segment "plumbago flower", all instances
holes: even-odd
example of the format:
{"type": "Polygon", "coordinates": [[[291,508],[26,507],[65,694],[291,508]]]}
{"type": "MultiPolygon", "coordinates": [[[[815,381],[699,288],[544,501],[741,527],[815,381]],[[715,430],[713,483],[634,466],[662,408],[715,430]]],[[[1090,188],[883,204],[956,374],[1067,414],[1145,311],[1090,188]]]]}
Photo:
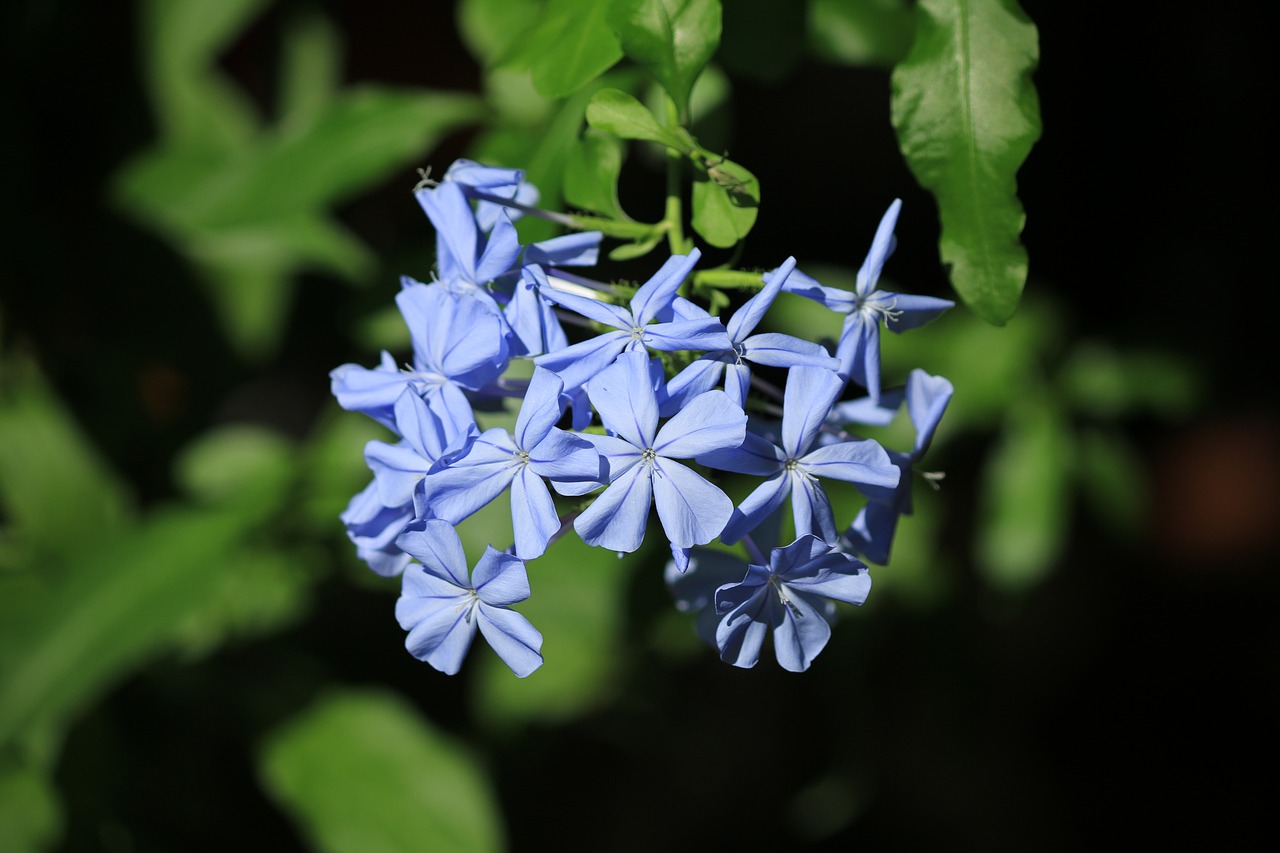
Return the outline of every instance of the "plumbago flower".
{"type": "Polygon", "coordinates": [[[557,375],[537,367],[521,407],[513,435],[501,428],[489,429],[471,443],[467,452],[419,481],[422,500],[438,518],[456,524],[478,511],[510,487],[516,555],[529,560],[543,555],[550,540],[561,527],[545,478],[563,495],[580,495],[599,487],[602,477],[600,456],[590,442],[554,427],[563,411],[559,401],[563,386],[557,375]]]}
{"type": "Polygon", "coordinates": [[[831,310],[846,314],[836,356],[840,363],[839,373],[844,379],[855,381],[867,389],[872,399],[880,396],[880,369],[879,328],[882,321],[892,331],[899,333],[923,325],[954,305],[953,301],[931,297],[901,294],[876,290],[883,265],[895,247],[894,229],[901,209],[901,201],[895,199],[881,220],[870,250],[857,274],[855,292],[821,286],[816,280],[797,271],[790,276],[784,289],[815,300],[831,310]]]}
{"type": "Polygon", "coordinates": [[[610,365],[619,354],[629,350],[643,353],[649,348],[665,351],[716,349],[725,331],[717,318],[678,320],[662,323],[651,322],[669,308],[678,289],[701,257],[696,248],[688,256],[674,255],[634,294],[627,309],[575,294],[548,289],[542,291],[542,295],[564,308],[615,329],[591,339],[539,357],[535,363],[559,374],[566,389],[576,388],[610,365]]]}
{"type": "Polygon", "coordinates": [[[586,543],[621,552],[636,551],[644,538],[651,503],[656,503],[659,518],[672,547],[685,553],[694,545],[707,544],[719,535],[733,512],[733,503],[721,490],[675,459],[684,459],[740,445],[745,437],[746,414],[722,392],[712,391],[696,397],[659,429],[658,402],[649,360],[643,352],[627,352],[590,382],[588,394],[610,436],[586,436],[607,461],[610,484],[574,522],[574,528],[586,543]]]}
{"type": "Polygon", "coordinates": [[[698,455],[697,462],[723,470],[768,477],[734,512],[720,538],[731,545],[753,529],[791,495],[796,535],[815,534],[825,541],[835,543],[837,535],[833,512],[819,478],[836,478],[863,487],[892,488],[898,484],[899,473],[884,450],[872,440],[852,440],[811,448],[845,382],[834,372],[820,368],[797,367],[789,373],[785,394],[780,445],[749,432],[740,446],[698,455]]]}
{"type": "Polygon", "coordinates": [[[458,672],[478,629],[495,651],[518,677],[525,677],[542,665],[542,636],[527,619],[509,607],[530,597],[530,589],[523,561],[489,547],[468,580],[467,563],[460,539],[450,523],[438,520],[426,520],[419,529],[408,530],[397,539],[398,546],[421,563],[420,572],[410,568],[403,575],[402,592],[396,606],[396,618],[407,632],[406,647],[416,657],[448,675],[458,672]]]}
{"type": "MultiPolygon", "coordinates": [[[[840,365],[821,345],[778,333],[751,334],[775,299],[795,266],[795,258],[789,258],[780,268],[765,276],[765,287],[743,305],[729,320],[717,348],[701,356],[672,379],[668,385],[668,400],[663,407],[664,413],[677,410],[687,400],[716,386],[724,375],[726,393],[740,406],[745,406],[751,375],[749,363],[785,368],[805,366],[835,369],[840,365]]],[[[685,301],[683,316],[711,317],[705,311],[685,301]]]]}
{"type": "Polygon", "coordinates": [[[768,566],[751,564],[743,580],[721,586],[715,593],[716,612],[722,615],[714,638],[724,661],[747,669],[757,664],[766,632],[772,630],[775,653],[779,664],[789,671],[804,672],[829,641],[831,630],[821,611],[827,606],[823,599],[861,605],[870,591],[871,579],[863,563],[814,536],[806,534],[784,548],[772,549],[768,566]]]}

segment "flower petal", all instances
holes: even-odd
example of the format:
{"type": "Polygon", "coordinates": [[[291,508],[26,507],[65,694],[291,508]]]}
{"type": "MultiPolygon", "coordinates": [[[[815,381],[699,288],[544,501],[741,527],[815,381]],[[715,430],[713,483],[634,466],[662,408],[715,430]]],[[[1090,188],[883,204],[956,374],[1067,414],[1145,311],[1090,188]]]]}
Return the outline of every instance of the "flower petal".
{"type": "Polygon", "coordinates": [[[740,447],[745,439],[747,418],[744,412],[723,391],[709,391],[691,400],[664,425],[653,440],[652,447],[661,457],[676,458],[689,458],[722,450],[731,450],[740,447]]]}
{"type": "Polygon", "coordinates": [[[634,552],[643,541],[652,498],[651,469],[648,465],[635,465],[616,478],[574,522],[574,529],[587,544],[621,552],[634,552]]]}
{"type": "Polygon", "coordinates": [[[734,511],[733,502],[718,488],[682,464],[662,458],[655,465],[653,480],[654,502],[667,537],[675,547],[685,548],[708,543],[718,537],[734,511]]]}
{"type": "Polygon", "coordinates": [[[484,604],[496,606],[506,606],[526,600],[531,594],[525,564],[521,559],[488,546],[485,553],[478,562],[472,574],[472,581],[477,595],[484,604]]]}
{"type": "Polygon", "coordinates": [[[510,609],[483,604],[478,607],[478,619],[480,631],[493,649],[518,677],[526,677],[543,664],[543,658],[540,653],[543,637],[524,616],[510,609]]]}

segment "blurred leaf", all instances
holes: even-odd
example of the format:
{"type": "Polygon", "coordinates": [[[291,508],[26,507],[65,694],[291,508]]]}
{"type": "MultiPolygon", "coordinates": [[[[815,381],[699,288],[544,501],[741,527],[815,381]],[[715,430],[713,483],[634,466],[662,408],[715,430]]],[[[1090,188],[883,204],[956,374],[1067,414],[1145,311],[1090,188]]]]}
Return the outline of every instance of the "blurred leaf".
{"type": "Polygon", "coordinates": [[[37,568],[51,558],[82,554],[100,547],[130,522],[131,511],[125,487],[108,468],[33,365],[23,359],[12,358],[6,361],[0,381],[0,504],[4,510],[6,535],[12,537],[10,558],[23,561],[24,565],[5,564],[3,568],[37,568]],[[72,531],[88,531],[91,536],[73,535],[72,531]]]}
{"type": "Polygon", "coordinates": [[[622,165],[622,143],[615,137],[588,127],[570,153],[565,170],[564,193],[566,201],[575,206],[615,218],[625,218],[617,198],[617,184],[622,165]]]}
{"type": "Polygon", "coordinates": [[[315,850],[325,853],[479,853],[504,849],[502,820],[490,785],[477,761],[394,694],[352,691],[325,696],[269,737],[259,753],[259,771],[264,787],[300,827],[315,850]]]}
{"type": "Polygon", "coordinates": [[[186,660],[206,656],[227,641],[249,639],[277,631],[295,622],[309,610],[311,603],[310,588],[319,575],[307,568],[325,564],[323,556],[306,560],[304,556],[279,551],[241,550],[229,555],[214,587],[201,600],[198,608],[175,628],[173,640],[186,660]]]}
{"type": "Polygon", "coordinates": [[[537,25],[515,44],[512,55],[500,61],[531,69],[534,86],[545,98],[560,98],[571,95],[612,67],[623,55],[617,39],[605,20],[609,4],[596,0],[549,0],[537,20],[537,25]]]}
{"type": "Polygon", "coordinates": [[[689,151],[689,146],[673,132],[661,126],[651,112],[637,99],[628,93],[612,88],[604,88],[594,94],[586,109],[586,121],[592,127],[623,139],[637,139],[651,141],[681,152],[689,151]]]}
{"type": "Polygon", "coordinates": [[[772,82],[780,81],[795,68],[803,55],[806,11],[806,2],[777,2],[773,0],[731,0],[725,8],[722,37],[716,59],[736,76],[772,82]]]}
{"type": "Polygon", "coordinates": [[[0,760],[0,849],[6,853],[34,853],[48,849],[60,836],[62,829],[61,808],[51,779],[47,774],[30,767],[21,766],[7,758],[0,760]]]}
{"type": "Polygon", "coordinates": [[[295,471],[294,449],[288,441],[273,431],[252,425],[234,425],[215,428],[186,447],[177,462],[177,478],[186,492],[198,503],[214,505],[237,502],[265,516],[280,505],[293,482],[295,471]]]}
{"type": "Polygon", "coordinates": [[[1026,399],[1016,405],[998,442],[987,461],[975,556],[980,572],[995,585],[1011,589],[1025,589],[1043,578],[1060,554],[1070,514],[1069,490],[1073,463],[1073,448],[1062,413],[1044,400],[1026,399]]]}
{"type": "Polygon", "coordinates": [[[1101,522],[1119,533],[1133,535],[1139,532],[1144,521],[1147,504],[1147,476],[1132,447],[1116,434],[1093,429],[1082,431],[1077,438],[1077,459],[1076,472],[1087,504],[1101,522]]]}
{"type": "Polygon", "coordinates": [[[715,65],[708,65],[696,81],[690,97],[690,126],[701,147],[714,151],[726,151],[733,134],[732,84],[727,75],[715,65]]]}
{"type": "Polygon", "coordinates": [[[1014,315],[1027,274],[1027,256],[1019,238],[1026,218],[1016,194],[1016,174],[1041,131],[1037,94],[1030,77],[1038,61],[1037,29],[1013,0],[922,0],[917,7],[917,31],[910,55],[893,70],[892,116],[902,152],[915,177],[937,200],[941,222],[940,254],[950,267],[952,284],[970,308],[987,321],[1001,326],[1014,315]]]}
{"type": "Polygon", "coordinates": [[[312,14],[294,21],[293,25],[286,31],[280,85],[280,128],[285,135],[300,133],[311,127],[317,118],[323,115],[340,83],[340,38],[333,25],[321,16],[312,14]]]}
{"type": "Polygon", "coordinates": [[[598,4],[608,9],[608,19],[626,55],[647,69],[669,93],[683,120],[687,120],[690,92],[694,82],[719,45],[721,25],[721,8],[719,0],[614,0],[609,4],[598,4]]]}
{"type": "Polygon", "coordinates": [[[656,232],[651,238],[641,241],[622,244],[609,251],[608,258],[615,261],[625,261],[644,256],[652,251],[664,238],[663,232],[656,232]]]}
{"type": "Polygon", "coordinates": [[[616,553],[588,546],[571,532],[550,547],[546,555],[528,564],[532,595],[516,607],[543,635],[545,664],[528,678],[518,679],[493,653],[482,655],[475,685],[476,712],[489,723],[501,727],[533,720],[552,721],[568,719],[601,705],[615,689],[617,673],[621,671],[619,635],[623,629],[624,596],[633,565],[647,565],[647,549],[620,559],[616,553]]]}
{"type": "Polygon", "coordinates": [[[1171,354],[1155,352],[1120,353],[1102,343],[1083,343],[1072,351],[1060,375],[1061,387],[1066,398],[1077,410],[1096,418],[1114,418],[1139,412],[1152,412],[1169,417],[1188,413],[1196,403],[1198,378],[1191,365],[1171,354]]]}
{"type": "Polygon", "coordinates": [[[691,225],[709,244],[722,248],[732,247],[745,238],[756,222],[761,189],[756,177],[743,167],[729,160],[708,163],[707,179],[694,181],[691,202],[692,210],[691,225]]]}
{"type": "Polygon", "coordinates": [[[510,53],[515,42],[526,34],[537,20],[541,11],[541,4],[535,0],[463,0],[457,6],[457,23],[460,34],[473,55],[485,65],[491,65],[510,53]]]}
{"type": "Polygon", "coordinates": [[[180,4],[164,0],[147,0],[141,4],[141,41],[147,58],[143,78],[149,84],[162,132],[171,142],[207,150],[228,151],[245,147],[258,125],[250,101],[221,74],[214,70],[217,56],[226,45],[270,0],[186,0],[180,4]]]}
{"type": "Polygon", "coordinates": [[[856,66],[891,67],[907,56],[914,36],[915,21],[911,9],[904,0],[809,0],[808,43],[815,56],[829,62],[856,66]]]}
{"type": "MultiPolygon", "coordinates": [[[[34,723],[60,724],[123,674],[169,643],[176,629],[218,585],[231,552],[259,520],[236,505],[217,511],[170,510],[152,514],[133,537],[102,542],[91,529],[84,538],[98,547],[91,558],[80,557],[66,579],[27,592],[21,611],[9,611],[0,624],[0,745],[34,723]]],[[[82,524],[67,529],[82,532],[82,524]]]]}
{"type": "Polygon", "coordinates": [[[329,406],[304,447],[300,463],[301,481],[298,493],[298,509],[306,522],[318,533],[327,531],[336,536],[342,535],[343,527],[338,517],[354,495],[369,483],[372,476],[363,458],[362,449],[371,440],[394,441],[390,431],[373,420],[341,411],[335,403],[329,406]]]}

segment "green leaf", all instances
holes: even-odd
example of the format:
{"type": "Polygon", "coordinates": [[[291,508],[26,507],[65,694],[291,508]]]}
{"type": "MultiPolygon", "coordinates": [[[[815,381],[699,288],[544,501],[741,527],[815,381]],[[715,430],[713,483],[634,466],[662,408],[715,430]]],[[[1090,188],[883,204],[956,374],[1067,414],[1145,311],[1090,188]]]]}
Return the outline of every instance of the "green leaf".
{"type": "Polygon", "coordinates": [[[9,853],[36,853],[49,849],[61,832],[62,816],[53,781],[48,775],[33,768],[19,765],[10,758],[1,758],[0,763],[0,849],[9,853]]]}
{"type": "Polygon", "coordinates": [[[35,569],[51,559],[83,554],[99,547],[129,525],[132,513],[126,488],[104,462],[31,362],[15,358],[8,360],[0,380],[0,500],[7,536],[12,538],[13,559],[22,565],[6,567],[35,569]]]}
{"type": "Polygon", "coordinates": [[[649,238],[645,240],[622,244],[612,249],[608,254],[608,258],[615,261],[624,261],[634,259],[649,254],[664,238],[664,233],[659,231],[649,238]]]}
{"type": "Polygon", "coordinates": [[[622,145],[616,137],[588,128],[571,150],[565,171],[564,194],[566,201],[580,208],[614,218],[626,218],[617,198],[617,185],[622,165],[622,145]]]}
{"type": "Polygon", "coordinates": [[[711,245],[722,248],[732,247],[745,238],[755,224],[760,197],[759,183],[753,174],[740,165],[727,160],[707,163],[706,179],[694,181],[692,192],[692,227],[711,245]]]}
{"type": "Polygon", "coordinates": [[[651,112],[637,99],[628,93],[612,88],[604,88],[594,93],[586,109],[586,121],[593,128],[601,130],[623,139],[636,139],[654,142],[677,151],[685,152],[689,150],[687,144],[671,131],[661,126],[651,112]]]}
{"type": "Polygon", "coordinates": [[[255,511],[265,516],[279,506],[292,482],[295,473],[294,452],[290,443],[278,434],[264,428],[250,425],[235,425],[215,428],[184,449],[177,462],[177,479],[196,502],[216,505],[234,502],[252,504],[255,511]]]}
{"type": "Polygon", "coordinates": [[[531,67],[534,86],[544,97],[559,98],[571,95],[612,67],[623,55],[617,39],[605,19],[609,4],[598,0],[549,0],[537,23],[511,61],[531,67]]]}
{"type": "Polygon", "coordinates": [[[286,31],[280,85],[280,127],[286,133],[298,133],[311,126],[317,118],[323,114],[340,82],[341,71],[338,60],[340,53],[340,38],[332,24],[323,17],[313,14],[302,18],[286,31]]]}
{"type": "Polygon", "coordinates": [[[980,570],[993,584],[1010,589],[1024,589],[1039,581],[1052,567],[1060,553],[1070,513],[1069,493],[1072,446],[1061,411],[1044,401],[1026,400],[1016,407],[987,463],[976,559],[980,570]]]}
{"type": "Polygon", "coordinates": [[[810,0],[808,23],[808,45],[816,57],[828,62],[856,66],[891,67],[907,56],[913,40],[915,24],[911,9],[904,0],[810,0]]]}
{"type": "Polygon", "coordinates": [[[330,853],[478,853],[504,849],[502,820],[490,785],[476,760],[394,694],[369,691],[351,691],[325,696],[269,737],[259,752],[259,772],[265,789],[302,829],[314,850],[330,853]]]}
{"type": "Polygon", "coordinates": [[[471,53],[486,65],[491,65],[510,53],[517,40],[527,38],[526,34],[539,18],[541,7],[537,0],[462,0],[457,7],[457,23],[459,32],[471,53]]]}
{"type": "Polygon", "coordinates": [[[721,6],[719,0],[614,0],[613,4],[599,4],[609,8],[609,20],[626,55],[650,71],[672,98],[682,118],[687,120],[689,96],[694,82],[719,45],[721,26],[721,6]]]}
{"type": "MultiPolygon", "coordinates": [[[[71,574],[36,587],[12,588],[13,579],[0,577],[0,600],[6,600],[0,631],[0,745],[35,723],[59,724],[128,671],[169,643],[178,626],[201,606],[202,600],[217,586],[230,554],[260,520],[248,515],[237,504],[219,511],[172,510],[151,515],[136,535],[101,544],[91,561],[80,560],[69,566],[71,574]],[[10,604],[20,597],[22,607],[10,604]]],[[[95,543],[91,529],[84,538],[95,543]]]]}
{"type": "Polygon", "coordinates": [[[1031,75],[1038,61],[1037,29],[1013,0],[920,0],[916,36],[910,54],[893,72],[892,116],[902,152],[915,177],[937,199],[941,223],[940,254],[950,267],[952,284],[971,309],[991,323],[1002,325],[1014,314],[1027,276],[1027,255],[1019,239],[1026,218],[1016,194],[1016,174],[1041,131],[1038,102],[1031,75]]]}

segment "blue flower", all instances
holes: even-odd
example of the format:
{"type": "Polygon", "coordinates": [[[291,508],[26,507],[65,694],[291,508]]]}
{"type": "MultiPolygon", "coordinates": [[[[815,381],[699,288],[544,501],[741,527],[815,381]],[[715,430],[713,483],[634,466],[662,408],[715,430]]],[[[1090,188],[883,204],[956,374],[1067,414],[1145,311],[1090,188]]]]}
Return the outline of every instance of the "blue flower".
{"type": "Polygon", "coordinates": [[[883,448],[872,440],[849,440],[811,449],[844,383],[834,372],[820,368],[797,367],[790,371],[785,391],[781,441],[779,445],[749,432],[739,448],[698,455],[697,461],[710,467],[768,478],[734,512],[720,538],[731,545],[749,532],[791,495],[796,535],[814,534],[833,544],[837,537],[833,511],[819,478],[832,478],[850,482],[861,488],[895,487],[900,475],[883,448]]]}
{"type": "MultiPolygon", "coordinates": [[[[821,367],[834,370],[840,365],[821,345],[778,333],[751,334],[775,299],[795,266],[795,258],[790,258],[780,267],[765,276],[765,287],[740,307],[728,321],[720,347],[701,356],[673,378],[668,384],[669,403],[664,403],[663,411],[675,411],[688,399],[715,387],[724,374],[726,392],[740,407],[745,405],[751,375],[749,363],[788,368],[799,366],[821,367]]],[[[698,309],[702,316],[711,316],[698,309]]]]}
{"type": "Polygon", "coordinates": [[[684,465],[674,461],[742,444],[747,416],[723,392],[711,391],[693,399],[658,430],[659,411],[650,362],[643,352],[628,352],[591,381],[587,391],[606,429],[615,435],[585,436],[608,461],[610,484],[575,521],[574,528],[587,544],[622,552],[635,551],[643,541],[651,503],[656,503],[658,516],[673,547],[681,550],[717,538],[733,511],[733,503],[721,490],[684,465]]]}
{"type": "Polygon", "coordinates": [[[560,397],[563,385],[555,374],[537,367],[519,412],[514,435],[501,428],[488,430],[475,439],[467,453],[421,480],[420,497],[436,517],[456,524],[473,514],[510,487],[516,553],[525,560],[541,556],[560,525],[554,504],[543,478],[548,478],[561,494],[580,495],[598,487],[602,477],[600,456],[590,442],[554,427],[561,416],[560,397]]]}
{"type": "Polygon", "coordinates": [[[628,350],[644,352],[646,347],[664,351],[717,348],[723,344],[724,330],[717,318],[686,320],[650,324],[669,308],[679,287],[701,256],[696,248],[687,256],[673,255],[652,278],[635,293],[627,309],[587,297],[543,288],[541,295],[564,307],[616,330],[537,358],[534,363],[560,374],[567,391],[578,387],[609,366],[620,353],[628,350]]]}
{"type": "Polygon", "coordinates": [[[901,207],[901,200],[895,200],[883,216],[870,249],[858,273],[854,292],[825,287],[800,272],[793,273],[783,289],[815,300],[832,310],[846,314],[836,355],[840,362],[839,372],[843,379],[857,381],[876,399],[880,394],[879,326],[882,321],[891,331],[900,332],[923,325],[954,305],[950,300],[880,291],[876,288],[883,265],[896,246],[893,232],[901,207]]]}
{"type": "Polygon", "coordinates": [[[468,580],[466,559],[460,539],[450,523],[430,519],[401,534],[396,545],[422,563],[421,570],[407,569],[403,576],[402,593],[396,605],[396,618],[408,634],[405,647],[417,658],[447,674],[457,674],[478,629],[498,655],[520,677],[525,677],[542,665],[542,636],[525,617],[510,609],[510,605],[526,600],[531,594],[523,561],[489,547],[468,580]]]}
{"type": "Polygon", "coordinates": [[[782,668],[795,672],[805,671],[830,639],[830,627],[824,613],[833,614],[832,600],[861,606],[870,591],[871,579],[864,563],[812,535],[802,536],[786,547],[772,549],[768,566],[750,565],[743,580],[722,586],[715,593],[716,611],[723,615],[715,633],[722,660],[747,669],[757,664],[766,632],[772,629],[775,654],[782,668]]]}

